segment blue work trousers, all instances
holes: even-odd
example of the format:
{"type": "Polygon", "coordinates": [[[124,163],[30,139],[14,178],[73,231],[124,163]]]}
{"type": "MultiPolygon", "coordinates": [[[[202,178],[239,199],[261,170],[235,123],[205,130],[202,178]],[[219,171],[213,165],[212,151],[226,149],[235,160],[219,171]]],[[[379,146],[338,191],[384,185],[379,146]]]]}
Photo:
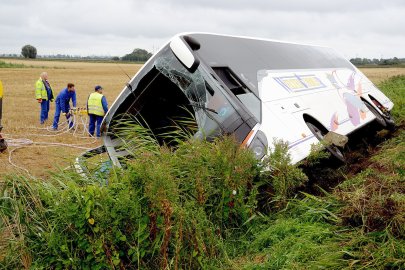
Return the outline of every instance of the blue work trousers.
{"type": "Polygon", "coordinates": [[[89,114],[89,134],[93,136],[94,136],[94,132],[96,127],[96,136],[99,137],[101,136],[100,128],[102,120],[103,120],[103,116],[93,115],[95,114],[89,114]]]}
{"type": "Polygon", "coordinates": [[[50,105],[50,101],[48,100],[42,100],[42,102],[40,104],[41,109],[40,112],[40,124],[44,124],[44,123],[48,118],[49,109],[50,105]]]}
{"type": "MultiPolygon", "coordinates": [[[[58,129],[58,125],[61,112],[62,111],[59,102],[56,102],[56,105],[54,118],[53,125],[53,129],[56,130],[58,129]]],[[[67,113],[66,116],[67,122],[68,120],[69,128],[72,128],[74,123],[73,122],[69,113],[67,113]]]]}

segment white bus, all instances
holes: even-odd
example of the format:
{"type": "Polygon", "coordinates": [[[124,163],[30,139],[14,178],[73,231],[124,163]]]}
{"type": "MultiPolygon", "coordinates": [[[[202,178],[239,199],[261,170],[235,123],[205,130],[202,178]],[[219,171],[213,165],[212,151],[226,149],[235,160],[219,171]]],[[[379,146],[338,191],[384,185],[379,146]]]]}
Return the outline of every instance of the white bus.
{"type": "MultiPolygon", "coordinates": [[[[329,132],[342,135],[347,135],[374,120],[384,127],[394,124],[389,112],[394,105],[371,81],[346,59],[332,49],[324,47],[253,38],[203,33],[186,33],[175,36],[148,60],[122,91],[104,118],[103,127],[104,145],[114,165],[121,166],[119,156],[123,154],[116,149],[121,143],[115,136],[113,123],[119,123],[126,113],[141,118],[156,135],[173,125],[171,120],[189,116],[189,112],[193,113],[198,129],[194,136],[211,138],[223,134],[233,134],[240,143],[252,149],[257,159],[262,159],[271,147],[274,139],[281,139],[289,143],[289,152],[294,163],[304,159],[310,154],[311,144],[317,143],[329,132]]],[[[338,159],[344,159],[341,149],[333,144],[327,147],[338,159]]]]}

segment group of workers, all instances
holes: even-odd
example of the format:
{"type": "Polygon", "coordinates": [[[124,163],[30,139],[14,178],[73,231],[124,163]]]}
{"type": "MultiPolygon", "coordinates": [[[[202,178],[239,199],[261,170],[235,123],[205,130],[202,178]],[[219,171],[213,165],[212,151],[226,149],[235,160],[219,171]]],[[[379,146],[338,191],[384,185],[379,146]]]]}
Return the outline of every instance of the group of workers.
{"type": "MultiPolygon", "coordinates": [[[[48,117],[51,102],[55,101],[56,106],[54,118],[52,126],[53,130],[57,130],[61,112],[65,116],[71,129],[74,125],[71,113],[70,100],[72,103],[73,112],[76,108],[77,103],[76,98],[76,91],[74,83],[68,83],[66,88],[62,89],[55,99],[53,90],[48,80],[48,75],[46,72],[42,72],[38,80],[35,85],[35,97],[40,105],[40,124],[44,124],[48,117]]],[[[108,105],[105,97],[102,93],[103,89],[100,85],[96,85],[94,91],[94,92],[89,95],[87,102],[87,111],[89,118],[89,125],[88,130],[90,136],[94,136],[95,131],[97,138],[101,136],[100,128],[103,117],[108,110],[108,105]]]]}

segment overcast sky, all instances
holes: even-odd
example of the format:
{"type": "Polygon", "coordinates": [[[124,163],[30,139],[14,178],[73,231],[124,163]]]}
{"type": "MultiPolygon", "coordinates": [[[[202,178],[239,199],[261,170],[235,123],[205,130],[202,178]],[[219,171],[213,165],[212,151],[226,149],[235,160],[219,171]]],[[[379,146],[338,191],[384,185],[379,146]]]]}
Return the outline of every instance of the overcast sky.
{"type": "Polygon", "coordinates": [[[256,37],[327,46],[334,48],[348,58],[358,57],[377,58],[405,57],[405,0],[337,0],[333,1],[321,0],[0,0],[0,53],[20,53],[22,46],[29,44],[36,46],[39,55],[53,54],[122,56],[138,48],[154,52],[174,35],[181,32],[210,32],[224,34],[256,37]]]}

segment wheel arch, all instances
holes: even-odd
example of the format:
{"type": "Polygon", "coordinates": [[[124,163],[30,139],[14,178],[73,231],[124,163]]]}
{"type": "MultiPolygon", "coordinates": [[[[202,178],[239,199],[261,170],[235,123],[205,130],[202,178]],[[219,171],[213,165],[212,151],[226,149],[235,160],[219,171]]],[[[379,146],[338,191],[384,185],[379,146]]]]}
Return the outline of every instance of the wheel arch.
{"type": "Polygon", "coordinates": [[[304,113],[303,116],[304,122],[311,122],[313,124],[319,126],[317,127],[323,129],[323,131],[327,132],[328,130],[321,122],[311,115],[304,113]]]}

